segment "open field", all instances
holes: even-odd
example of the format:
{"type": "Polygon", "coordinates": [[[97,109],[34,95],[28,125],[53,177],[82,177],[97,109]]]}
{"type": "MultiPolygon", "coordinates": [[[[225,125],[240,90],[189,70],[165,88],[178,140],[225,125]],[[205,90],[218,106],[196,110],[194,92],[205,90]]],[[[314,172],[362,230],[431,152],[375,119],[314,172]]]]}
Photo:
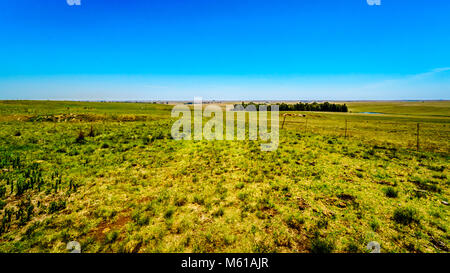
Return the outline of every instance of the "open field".
{"type": "Polygon", "coordinates": [[[384,101],[374,102],[347,102],[352,112],[375,112],[389,114],[409,115],[418,116],[429,116],[444,117],[449,118],[450,116],[449,109],[450,105],[449,101],[384,101]]]}
{"type": "Polygon", "coordinates": [[[274,152],[260,152],[259,141],[174,141],[169,134],[174,119],[170,119],[171,105],[143,103],[61,102],[37,101],[0,101],[0,252],[66,252],[66,243],[74,240],[81,243],[83,252],[364,252],[368,241],[380,242],[382,252],[449,252],[450,244],[449,206],[450,102],[348,102],[350,113],[303,112],[307,118],[289,117],[280,133],[280,147],[274,152]],[[417,123],[420,123],[420,150],[416,151],[417,123]],[[356,112],[375,112],[384,114],[360,114],[356,112]]]}

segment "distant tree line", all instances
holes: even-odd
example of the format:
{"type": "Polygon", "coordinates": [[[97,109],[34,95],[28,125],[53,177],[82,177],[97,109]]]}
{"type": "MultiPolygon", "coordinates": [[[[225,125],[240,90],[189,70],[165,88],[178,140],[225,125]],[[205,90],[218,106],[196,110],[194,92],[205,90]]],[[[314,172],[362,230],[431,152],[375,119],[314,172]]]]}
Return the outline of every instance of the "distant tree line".
{"type": "MultiPolygon", "coordinates": [[[[344,104],[338,104],[326,102],[320,103],[315,102],[311,103],[305,103],[299,102],[294,104],[278,103],[274,105],[279,105],[279,111],[312,111],[335,112],[348,112],[348,107],[344,104]]],[[[243,102],[240,104],[234,104],[234,111],[239,110],[237,106],[241,106],[245,108],[250,105],[255,106],[255,110],[259,110],[261,106],[267,106],[267,111],[271,110],[271,104],[258,104],[251,102],[247,104],[243,102]]]]}

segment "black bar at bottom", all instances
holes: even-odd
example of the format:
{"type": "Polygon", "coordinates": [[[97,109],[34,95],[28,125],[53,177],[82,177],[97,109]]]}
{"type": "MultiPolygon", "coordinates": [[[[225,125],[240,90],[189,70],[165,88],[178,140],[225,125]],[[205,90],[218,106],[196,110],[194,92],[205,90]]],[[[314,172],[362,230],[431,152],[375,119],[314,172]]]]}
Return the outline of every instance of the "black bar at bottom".
{"type": "Polygon", "coordinates": [[[264,272],[302,272],[327,271],[332,272],[340,270],[360,272],[368,270],[382,271],[395,269],[402,270],[416,269],[420,266],[426,266],[428,272],[432,271],[434,266],[437,272],[441,272],[440,268],[445,268],[450,256],[446,254],[329,254],[325,255],[305,254],[0,254],[0,264],[14,264],[16,269],[23,267],[28,267],[34,271],[41,267],[46,271],[50,269],[58,271],[75,270],[80,272],[96,270],[103,272],[120,269],[130,273],[139,272],[264,272]]]}

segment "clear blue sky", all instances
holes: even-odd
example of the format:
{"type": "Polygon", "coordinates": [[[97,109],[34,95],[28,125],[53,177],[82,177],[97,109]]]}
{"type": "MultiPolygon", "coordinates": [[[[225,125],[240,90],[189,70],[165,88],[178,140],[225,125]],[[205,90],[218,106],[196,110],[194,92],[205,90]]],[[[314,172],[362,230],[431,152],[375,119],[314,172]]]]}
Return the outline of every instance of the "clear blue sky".
{"type": "Polygon", "coordinates": [[[365,0],[157,0],[81,0],[81,6],[69,6],[65,0],[7,0],[1,3],[0,16],[0,99],[73,99],[86,100],[105,99],[116,100],[139,99],[191,99],[195,96],[202,96],[207,99],[450,99],[450,0],[381,0],[381,6],[369,6],[365,0]]]}

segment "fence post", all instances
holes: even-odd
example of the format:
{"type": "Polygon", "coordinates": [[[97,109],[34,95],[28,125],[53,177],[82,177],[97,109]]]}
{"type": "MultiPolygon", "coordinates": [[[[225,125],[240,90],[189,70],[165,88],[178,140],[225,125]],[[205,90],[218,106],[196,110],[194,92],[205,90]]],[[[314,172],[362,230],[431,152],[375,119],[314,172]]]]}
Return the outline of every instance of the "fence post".
{"type": "Polygon", "coordinates": [[[420,127],[420,123],[417,123],[417,141],[416,148],[417,146],[417,151],[419,151],[420,146],[419,139],[420,127]]]}
{"type": "Polygon", "coordinates": [[[286,116],[285,114],[284,117],[282,125],[282,128],[281,129],[285,128],[284,127],[286,116]]]}

